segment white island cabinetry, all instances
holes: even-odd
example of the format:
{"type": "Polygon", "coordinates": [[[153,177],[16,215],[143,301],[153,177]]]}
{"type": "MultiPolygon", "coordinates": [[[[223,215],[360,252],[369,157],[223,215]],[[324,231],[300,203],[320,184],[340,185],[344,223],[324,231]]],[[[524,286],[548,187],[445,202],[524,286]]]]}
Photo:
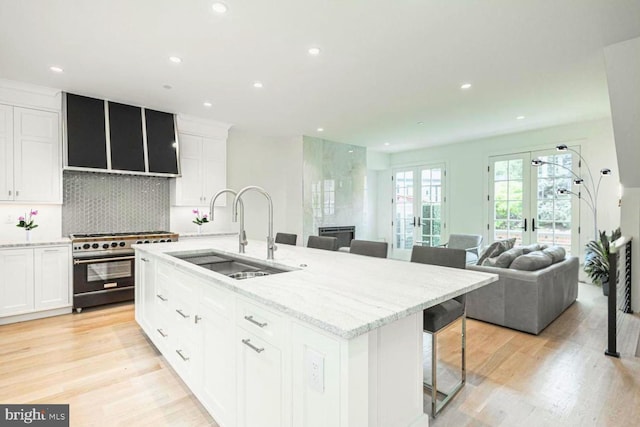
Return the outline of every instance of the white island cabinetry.
{"type": "Polygon", "coordinates": [[[221,427],[428,427],[428,417],[423,411],[422,309],[496,281],[496,275],[295,247],[279,247],[275,261],[263,260],[266,249],[264,242],[251,241],[246,254],[237,254],[237,238],[230,236],[136,247],[137,267],[136,320],[174,369],[221,427]],[[245,280],[236,280],[179,258],[212,255],[220,256],[280,269],[286,272],[245,280]]]}

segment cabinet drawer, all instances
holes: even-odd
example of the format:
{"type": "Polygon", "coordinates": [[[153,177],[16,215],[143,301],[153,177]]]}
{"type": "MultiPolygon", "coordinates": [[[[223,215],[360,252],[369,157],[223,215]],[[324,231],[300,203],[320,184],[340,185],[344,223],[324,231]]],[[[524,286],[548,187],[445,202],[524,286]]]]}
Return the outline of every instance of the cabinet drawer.
{"type": "Polygon", "coordinates": [[[274,312],[265,308],[243,300],[238,300],[237,309],[237,315],[236,319],[237,325],[267,341],[278,346],[282,343],[284,323],[282,317],[274,312]]]}
{"type": "Polygon", "coordinates": [[[196,371],[197,357],[195,353],[197,351],[202,351],[192,340],[178,334],[172,342],[171,348],[168,350],[167,355],[169,360],[173,367],[179,375],[190,387],[194,386],[196,371]]]}

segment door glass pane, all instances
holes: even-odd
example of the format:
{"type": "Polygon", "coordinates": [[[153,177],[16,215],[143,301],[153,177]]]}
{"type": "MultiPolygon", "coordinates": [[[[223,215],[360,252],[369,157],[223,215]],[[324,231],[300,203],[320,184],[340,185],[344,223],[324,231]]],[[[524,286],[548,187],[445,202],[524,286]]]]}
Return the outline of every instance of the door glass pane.
{"type": "Polygon", "coordinates": [[[424,246],[437,246],[441,244],[442,214],[442,178],[443,174],[441,168],[434,168],[430,169],[423,169],[421,172],[421,232],[420,240],[424,246]]]}
{"type": "Polygon", "coordinates": [[[90,282],[111,280],[121,278],[126,278],[131,276],[131,271],[132,261],[120,261],[96,263],[87,264],[87,281],[90,282]]]}
{"type": "Polygon", "coordinates": [[[402,249],[411,249],[413,246],[413,228],[414,215],[413,192],[413,184],[414,176],[413,171],[401,171],[395,173],[395,200],[396,216],[394,222],[394,230],[395,248],[402,249]]]}
{"type": "Polygon", "coordinates": [[[524,159],[497,160],[494,164],[494,173],[493,204],[494,240],[499,240],[516,237],[516,245],[522,244],[523,219],[523,192],[524,180],[523,173],[524,159]]]}
{"type": "Polygon", "coordinates": [[[571,231],[572,213],[571,194],[558,194],[558,188],[572,190],[572,154],[564,153],[538,157],[545,163],[537,168],[537,201],[536,230],[538,243],[550,245],[558,245],[563,247],[570,254],[572,240],[571,231]]]}

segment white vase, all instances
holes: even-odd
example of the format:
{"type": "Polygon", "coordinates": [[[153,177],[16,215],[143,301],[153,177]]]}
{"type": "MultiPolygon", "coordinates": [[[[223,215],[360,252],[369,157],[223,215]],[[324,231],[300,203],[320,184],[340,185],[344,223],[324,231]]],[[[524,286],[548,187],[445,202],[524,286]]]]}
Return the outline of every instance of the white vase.
{"type": "Polygon", "coordinates": [[[31,230],[26,230],[26,241],[29,242],[31,241],[31,230]]]}
{"type": "Polygon", "coordinates": [[[202,232],[202,225],[198,224],[197,227],[197,234],[201,234],[202,232]]]}

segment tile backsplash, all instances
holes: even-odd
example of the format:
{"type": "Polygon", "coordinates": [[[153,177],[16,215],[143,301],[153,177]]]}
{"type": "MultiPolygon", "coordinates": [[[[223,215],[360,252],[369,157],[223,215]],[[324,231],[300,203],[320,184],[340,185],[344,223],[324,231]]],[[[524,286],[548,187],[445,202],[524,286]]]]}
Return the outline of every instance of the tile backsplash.
{"type": "Polygon", "coordinates": [[[63,180],[62,234],[81,233],[169,230],[170,218],[170,195],[169,178],[70,171],[64,171],[63,180]]]}

